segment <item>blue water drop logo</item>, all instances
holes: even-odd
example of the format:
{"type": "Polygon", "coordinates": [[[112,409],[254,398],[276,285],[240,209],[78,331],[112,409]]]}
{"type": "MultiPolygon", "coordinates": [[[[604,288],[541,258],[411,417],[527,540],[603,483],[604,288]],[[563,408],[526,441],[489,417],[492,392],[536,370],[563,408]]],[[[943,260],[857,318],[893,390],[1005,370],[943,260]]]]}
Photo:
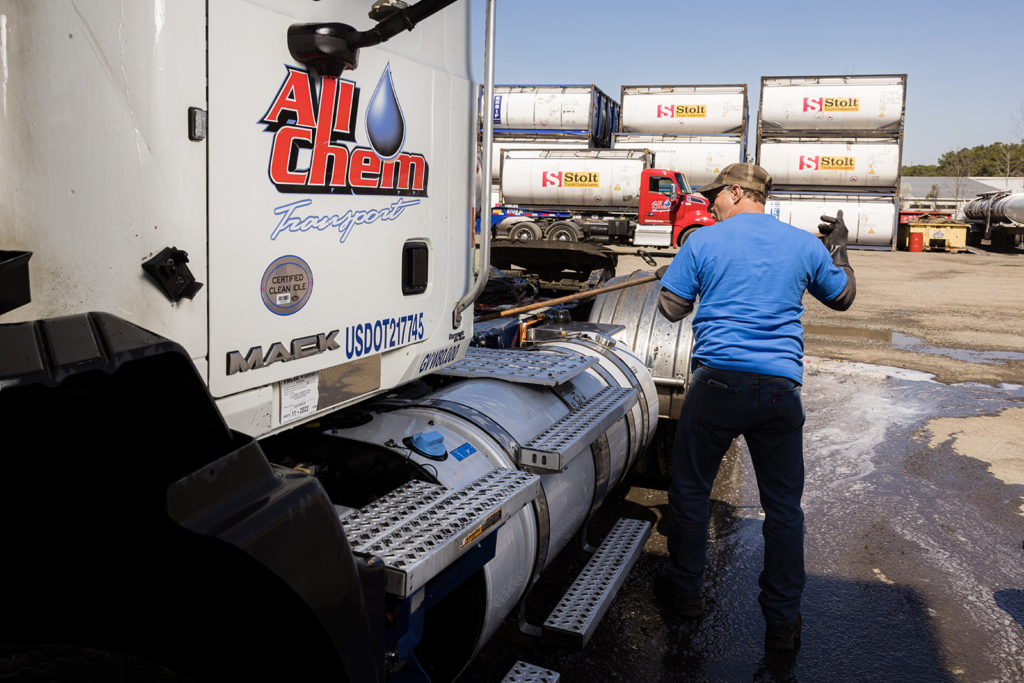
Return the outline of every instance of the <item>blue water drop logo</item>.
{"type": "Polygon", "coordinates": [[[385,159],[391,159],[399,153],[404,143],[405,131],[404,117],[396,94],[388,62],[366,109],[366,130],[370,143],[379,156],[385,159]]]}

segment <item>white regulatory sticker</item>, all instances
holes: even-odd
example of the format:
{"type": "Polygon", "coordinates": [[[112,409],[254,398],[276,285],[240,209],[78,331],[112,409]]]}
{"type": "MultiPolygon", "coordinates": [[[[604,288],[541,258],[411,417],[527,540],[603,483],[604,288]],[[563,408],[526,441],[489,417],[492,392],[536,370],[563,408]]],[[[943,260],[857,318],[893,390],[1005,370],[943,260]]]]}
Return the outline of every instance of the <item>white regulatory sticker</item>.
{"type": "Polygon", "coordinates": [[[318,373],[314,372],[287,380],[283,380],[280,384],[281,400],[281,416],[280,420],[282,425],[300,418],[316,411],[318,403],[318,373]]]}

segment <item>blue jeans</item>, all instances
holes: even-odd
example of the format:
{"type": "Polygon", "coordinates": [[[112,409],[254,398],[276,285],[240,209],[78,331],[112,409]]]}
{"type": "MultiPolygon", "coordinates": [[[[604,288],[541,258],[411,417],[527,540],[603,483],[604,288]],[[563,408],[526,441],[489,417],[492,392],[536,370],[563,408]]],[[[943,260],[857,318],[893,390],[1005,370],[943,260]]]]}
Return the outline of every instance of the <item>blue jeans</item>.
{"type": "Polygon", "coordinates": [[[804,480],[802,433],[805,415],[800,395],[800,383],[778,376],[720,370],[701,365],[695,371],[681,410],[674,447],[672,480],[669,491],[669,575],[676,589],[686,596],[699,596],[705,561],[712,486],[722,459],[733,439],[742,434],[748,445],[765,516],[762,531],[764,539],[764,564],[759,580],[759,602],[768,624],[786,624],[793,620],[800,610],[800,599],[806,578],[803,559],[803,513],[800,505],[804,480]]]}

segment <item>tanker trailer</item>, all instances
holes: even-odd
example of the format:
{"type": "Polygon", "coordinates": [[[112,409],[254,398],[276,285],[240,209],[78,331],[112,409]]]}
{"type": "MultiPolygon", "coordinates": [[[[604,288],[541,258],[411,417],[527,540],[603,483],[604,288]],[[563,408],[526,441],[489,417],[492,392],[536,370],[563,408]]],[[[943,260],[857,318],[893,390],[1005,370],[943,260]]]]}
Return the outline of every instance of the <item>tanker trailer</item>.
{"type": "Polygon", "coordinates": [[[991,240],[992,246],[1015,247],[1024,233],[1024,193],[993,192],[983,194],[965,205],[963,213],[970,226],[968,238],[971,244],[979,244],[981,239],[991,240]]]}
{"type": "Polygon", "coordinates": [[[518,239],[543,239],[572,242],[583,241],[665,247],[681,244],[693,229],[714,223],[705,199],[694,194],[684,175],[676,170],[653,168],[653,154],[647,150],[504,150],[501,155],[500,194],[502,205],[492,208],[492,226],[497,236],[518,239]]]}

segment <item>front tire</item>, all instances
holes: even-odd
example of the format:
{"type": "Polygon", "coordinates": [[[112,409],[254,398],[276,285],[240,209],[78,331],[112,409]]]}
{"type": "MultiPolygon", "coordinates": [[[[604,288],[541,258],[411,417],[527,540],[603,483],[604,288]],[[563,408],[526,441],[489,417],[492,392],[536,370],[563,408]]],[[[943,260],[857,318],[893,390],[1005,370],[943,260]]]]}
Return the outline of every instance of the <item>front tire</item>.
{"type": "Polygon", "coordinates": [[[677,237],[675,247],[681,247],[692,234],[702,226],[696,225],[692,225],[694,226],[689,226],[680,232],[679,236],[677,237]]]}

